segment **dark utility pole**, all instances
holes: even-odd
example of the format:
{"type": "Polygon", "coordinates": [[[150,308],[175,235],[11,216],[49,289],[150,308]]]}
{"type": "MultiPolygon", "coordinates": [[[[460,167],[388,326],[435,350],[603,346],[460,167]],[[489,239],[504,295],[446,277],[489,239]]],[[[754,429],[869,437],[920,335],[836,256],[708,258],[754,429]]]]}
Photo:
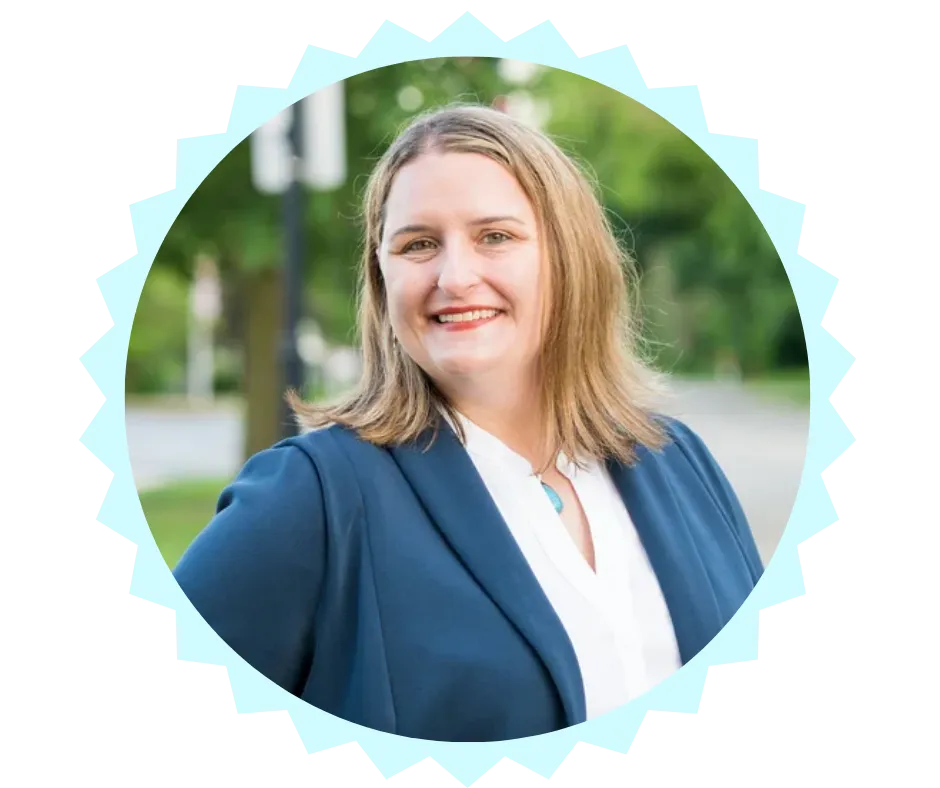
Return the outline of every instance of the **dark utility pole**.
{"type": "MultiPolygon", "coordinates": [[[[288,138],[288,143],[291,155],[291,177],[283,199],[285,244],[284,251],[285,255],[282,281],[283,287],[284,320],[281,352],[283,375],[281,390],[292,389],[303,395],[304,370],[297,346],[297,329],[302,310],[304,240],[303,235],[303,195],[300,180],[303,152],[302,105],[298,102],[291,106],[291,122],[288,138]]],[[[289,437],[298,433],[290,408],[282,399],[280,424],[283,437],[289,437]]]]}

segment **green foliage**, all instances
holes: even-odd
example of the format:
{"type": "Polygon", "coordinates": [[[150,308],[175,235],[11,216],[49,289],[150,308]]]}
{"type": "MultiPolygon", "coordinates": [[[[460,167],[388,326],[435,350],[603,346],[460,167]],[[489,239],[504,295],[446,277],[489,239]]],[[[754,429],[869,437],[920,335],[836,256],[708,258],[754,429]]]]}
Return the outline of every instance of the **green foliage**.
{"type": "Polygon", "coordinates": [[[135,317],[134,328],[130,338],[126,371],[126,391],[140,394],[177,391],[183,387],[185,373],[187,330],[188,280],[174,268],[154,265],[143,289],[135,317]]]}
{"type": "MultiPolygon", "coordinates": [[[[734,355],[744,372],[757,374],[784,365],[805,367],[806,359],[798,313],[784,269],[764,229],[743,196],[700,148],[656,114],[610,88],[567,72],[545,69],[524,89],[533,100],[547,102],[550,112],[545,130],[594,173],[611,222],[637,260],[642,273],[647,332],[663,366],[678,371],[709,371],[719,358],[734,355]]],[[[454,101],[490,102],[521,90],[501,80],[496,61],[484,58],[448,58],[404,63],[355,76],[346,81],[348,179],[335,192],[306,194],[305,308],[321,325],[330,342],[350,342],[354,335],[354,295],[360,243],[359,204],[366,177],[386,146],[415,112],[454,101]]],[[[237,283],[244,272],[280,264],[283,247],[280,198],[258,194],[251,184],[248,140],[238,145],[200,185],[169,232],[146,285],[132,341],[136,363],[147,365],[129,373],[128,386],[170,385],[178,377],[185,294],[159,271],[188,276],[197,252],[214,254],[227,281],[237,283]]],[[[231,324],[222,333],[235,338],[237,332],[231,324]]]]}
{"type": "Polygon", "coordinates": [[[624,235],[645,277],[647,331],[660,348],[660,364],[676,371],[708,371],[721,356],[734,355],[744,374],[759,374],[781,363],[806,366],[805,348],[794,342],[794,329],[799,329],[799,316],[785,270],[759,219],[733,183],[697,145],[653,112],[602,85],[562,71],[546,71],[539,87],[552,97],[553,114],[548,129],[571,152],[589,164],[601,186],[602,197],[615,225],[628,230],[624,235]],[[670,270],[668,277],[652,270],[658,265],[670,270]]]}

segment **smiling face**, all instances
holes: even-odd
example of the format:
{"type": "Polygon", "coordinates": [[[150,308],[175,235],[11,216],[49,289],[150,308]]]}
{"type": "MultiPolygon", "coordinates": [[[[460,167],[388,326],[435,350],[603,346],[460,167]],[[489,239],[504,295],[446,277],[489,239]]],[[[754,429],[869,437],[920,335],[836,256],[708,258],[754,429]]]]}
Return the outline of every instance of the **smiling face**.
{"type": "Polygon", "coordinates": [[[540,346],[541,298],[543,258],[536,217],[529,201],[514,176],[497,162],[479,153],[425,153],[403,167],[394,178],[386,203],[384,229],[378,253],[392,329],[407,354],[448,394],[469,386],[515,386],[531,383],[540,346]]]}

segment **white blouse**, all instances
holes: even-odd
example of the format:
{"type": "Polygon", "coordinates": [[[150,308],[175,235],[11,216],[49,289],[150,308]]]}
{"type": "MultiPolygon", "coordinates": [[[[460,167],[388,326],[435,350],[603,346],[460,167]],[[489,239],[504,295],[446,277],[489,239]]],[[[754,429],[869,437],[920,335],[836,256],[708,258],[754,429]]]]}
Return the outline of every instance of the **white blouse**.
{"type": "Polygon", "coordinates": [[[647,691],[678,669],[681,663],[670,616],[660,588],[626,508],[603,463],[591,462],[584,471],[560,454],[556,468],[571,481],[586,515],[594,546],[596,572],[592,570],[574,542],[541,485],[529,462],[488,432],[461,416],[466,432],[468,453],[567,633],[579,663],[585,694],[587,719],[591,719],[620,706],[647,691]]]}

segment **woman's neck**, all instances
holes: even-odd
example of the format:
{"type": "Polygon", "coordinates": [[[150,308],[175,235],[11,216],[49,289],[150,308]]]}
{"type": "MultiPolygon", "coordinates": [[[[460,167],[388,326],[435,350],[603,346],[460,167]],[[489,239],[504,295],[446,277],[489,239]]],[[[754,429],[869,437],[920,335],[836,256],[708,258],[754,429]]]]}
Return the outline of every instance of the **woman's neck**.
{"type": "Polygon", "coordinates": [[[450,401],[455,409],[479,427],[497,438],[512,450],[527,460],[536,470],[550,463],[545,442],[547,434],[540,410],[539,393],[536,387],[506,386],[493,386],[472,390],[465,390],[454,396],[450,396],[450,401]]]}

